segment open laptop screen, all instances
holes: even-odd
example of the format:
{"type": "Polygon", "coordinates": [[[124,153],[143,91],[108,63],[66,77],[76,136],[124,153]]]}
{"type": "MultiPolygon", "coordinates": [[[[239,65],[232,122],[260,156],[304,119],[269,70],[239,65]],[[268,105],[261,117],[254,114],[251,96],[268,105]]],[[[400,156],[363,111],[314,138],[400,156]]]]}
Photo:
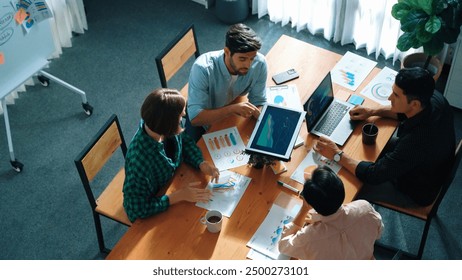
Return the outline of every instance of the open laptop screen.
{"type": "Polygon", "coordinates": [[[306,119],[308,131],[312,130],[317,122],[324,112],[332,102],[334,98],[331,78],[330,71],[312,94],[308,100],[304,105],[304,109],[306,112],[306,119]]]}
{"type": "Polygon", "coordinates": [[[305,112],[271,104],[266,104],[263,108],[246,148],[246,153],[254,153],[272,156],[284,161],[288,161],[289,159],[305,116],[305,112]]]}

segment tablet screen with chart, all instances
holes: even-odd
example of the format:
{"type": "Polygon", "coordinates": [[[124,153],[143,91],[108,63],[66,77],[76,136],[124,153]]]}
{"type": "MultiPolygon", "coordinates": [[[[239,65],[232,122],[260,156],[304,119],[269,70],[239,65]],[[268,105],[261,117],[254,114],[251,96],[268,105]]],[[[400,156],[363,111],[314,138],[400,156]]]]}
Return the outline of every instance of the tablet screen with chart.
{"type": "Polygon", "coordinates": [[[274,157],[281,160],[286,161],[290,160],[291,153],[298,135],[305,116],[305,112],[271,104],[266,104],[263,108],[246,148],[247,153],[261,154],[274,157]]]}

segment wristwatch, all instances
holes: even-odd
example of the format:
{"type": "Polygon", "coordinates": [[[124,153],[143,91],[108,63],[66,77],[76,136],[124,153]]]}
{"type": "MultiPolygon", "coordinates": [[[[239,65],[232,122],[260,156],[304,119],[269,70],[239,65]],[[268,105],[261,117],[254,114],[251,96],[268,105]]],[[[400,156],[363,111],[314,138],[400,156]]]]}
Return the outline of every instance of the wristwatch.
{"type": "Polygon", "coordinates": [[[341,152],[336,153],[333,158],[335,162],[339,162],[341,159],[343,152],[344,151],[339,151],[341,152]]]}

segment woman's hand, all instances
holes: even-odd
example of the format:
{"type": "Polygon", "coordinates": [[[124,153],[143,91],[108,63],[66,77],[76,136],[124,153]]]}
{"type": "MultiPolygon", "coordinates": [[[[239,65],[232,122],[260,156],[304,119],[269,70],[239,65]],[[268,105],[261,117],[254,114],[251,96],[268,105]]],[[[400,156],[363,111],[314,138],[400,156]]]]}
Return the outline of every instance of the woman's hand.
{"type": "Polygon", "coordinates": [[[207,161],[203,161],[199,166],[201,172],[212,177],[212,181],[218,182],[219,177],[220,173],[218,169],[213,165],[207,161]]]}
{"type": "Polygon", "coordinates": [[[195,203],[196,202],[200,202],[207,203],[210,199],[212,196],[212,192],[207,188],[197,188],[193,186],[200,185],[200,182],[196,182],[190,184],[186,187],[180,189],[175,192],[167,196],[169,196],[170,204],[174,204],[181,201],[186,201],[195,203]]]}

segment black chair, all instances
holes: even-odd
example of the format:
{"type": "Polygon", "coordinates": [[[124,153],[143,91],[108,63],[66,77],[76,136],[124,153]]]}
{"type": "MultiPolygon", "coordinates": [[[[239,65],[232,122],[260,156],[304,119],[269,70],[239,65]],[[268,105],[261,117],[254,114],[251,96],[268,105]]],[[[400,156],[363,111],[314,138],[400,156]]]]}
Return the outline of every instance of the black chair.
{"type": "Polygon", "coordinates": [[[461,160],[462,154],[462,139],[457,146],[453,163],[452,168],[443,182],[442,182],[440,190],[437,196],[432,204],[426,207],[410,208],[399,207],[391,204],[378,201],[371,201],[372,204],[392,210],[421,220],[425,222],[425,225],[423,230],[417,255],[403,250],[394,248],[383,244],[377,243],[377,245],[385,248],[395,250],[400,257],[408,257],[414,259],[421,259],[423,254],[429,230],[433,218],[436,216],[439,206],[452,183],[461,160]]]}
{"type": "MultiPolygon", "coordinates": [[[[155,59],[162,87],[166,88],[168,87],[167,83],[189,60],[194,55],[196,59],[200,54],[193,23],[177,35],[161,53],[155,59]]],[[[185,98],[187,98],[187,80],[184,87],[180,91],[185,98]]]]}
{"type": "Polygon", "coordinates": [[[120,126],[120,124],[116,115],[112,115],[109,119],[77,157],[74,161],[92,210],[97,236],[100,252],[105,253],[111,252],[105,246],[102,228],[101,224],[100,215],[104,216],[127,226],[132,226],[125,212],[123,205],[123,194],[122,190],[125,177],[125,171],[123,167],[121,168],[112,180],[101,193],[96,200],[92,187],[90,183],[116,151],[120,148],[125,159],[127,148],[120,126]]]}

